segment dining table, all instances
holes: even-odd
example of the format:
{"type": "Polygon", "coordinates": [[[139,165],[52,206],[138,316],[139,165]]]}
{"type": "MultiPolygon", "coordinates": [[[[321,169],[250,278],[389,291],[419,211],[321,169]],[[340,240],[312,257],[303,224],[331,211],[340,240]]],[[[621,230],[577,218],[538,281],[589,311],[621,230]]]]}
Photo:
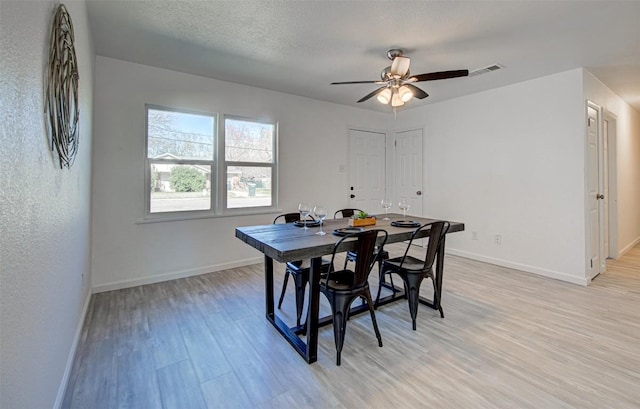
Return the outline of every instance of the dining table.
{"type": "MultiPolygon", "coordinates": [[[[265,297],[266,318],[303,358],[309,365],[317,360],[318,336],[319,328],[332,322],[332,317],[319,318],[321,268],[322,256],[332,254],[334,245],[339,238],[333,232],[339,232],[348,227],[349,218],[324,220],[322,228],[328,234],[318,235],[320,227],[309,227],[305,229],[300,223],[287,223],[236,227],[235,232],[236,237],[262,253],[264,257],[265,297]],[[274,260],[281,263],[310,259],[310,269],[307,302],[307,319],[302,325],[290,326],[276,313],[274,291],[274,260]]],[[[440,220],[431,218],[389,213],[390,214],[377,216],[376,224],[364,227],[364,229],[384,229],[388,232],[387,244],[409,240],[417,227],[396,227],[391,222],[411,220],[418,226],[440,220]]],[[[436,286],[441,291],[444,269],[445,239],[438,250],[434,273],[436,286]]],[[[381,306],[404,298],[404,289],[394,289],[393,295],[381,298],[376,306],[381,306]]],[[[442,300],[442,294],[439,299],[434,296],[432,300],[421,297],[420,302],[437,310],[442,300]]],[[[447,234],[464,231],[464,223],[450,221],[450,226],[447,234]]],[[[351,308],[350,315],[354,315],[369,309],[365,304],[351,308]]],[[[356,241],[346,241],[340,250],[346,251],[355,249],[356,241]]],[[[417,239],[429,235],[429,229],[418,232],[417,239]]]]}

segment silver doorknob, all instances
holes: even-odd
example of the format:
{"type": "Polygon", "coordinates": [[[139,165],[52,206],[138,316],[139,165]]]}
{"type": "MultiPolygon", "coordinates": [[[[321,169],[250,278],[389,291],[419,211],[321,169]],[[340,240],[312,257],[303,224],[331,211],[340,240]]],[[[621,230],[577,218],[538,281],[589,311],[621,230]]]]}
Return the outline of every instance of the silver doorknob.
{"type": "Polygon", "coordinates": [[[605,194],[597,194],[596,197],[596,199],[603,199],[605,198],[604,195],[605,194]]]}
{"type": "Polygon", "coordinates": [[[420,191],[418,191],[416,192],[417,196],[421,196],[422,194],[422,192],[420,191]]]}

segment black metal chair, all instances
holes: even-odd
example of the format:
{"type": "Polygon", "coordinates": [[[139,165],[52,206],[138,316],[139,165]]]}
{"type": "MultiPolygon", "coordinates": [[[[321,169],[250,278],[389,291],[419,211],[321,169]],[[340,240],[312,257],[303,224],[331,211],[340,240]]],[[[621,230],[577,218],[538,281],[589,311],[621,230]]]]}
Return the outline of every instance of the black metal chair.
{"type": "Polygon", "coordinates": [[[437,286],[433,270],[433,265],[438,251],[449,228],[450,223],[445,221],[438,221],[423,225],[416,229],[413,234],[402,257],[393,258],[383,261],[378,291],[376,299],[376,305],[378,304],[384,281],[384,275],[389,274],[396,273],[402,278],[412,320],[413,330],[416,330],[416,319],[419,300],[419,293],[421,284],[424,278],[431,278],[434,290],[434,304],[438,306],[441,318],[444,318],[443,310],[439,301],[441,296],[437,286]],[[428,242],[424,259],[419,259],[407,254],[417,234],[425,229],[429,229],[428,242]]]}
{"type": "MultiPolygon", "coordinates": [[[[296,323],[299,327],[301,323],[302,312],[304,307],[304,295],[307,284],[309,282],[310,268],[310,260],[301,260],[286,263],[284,279],[280,297],[278,303],[278,308],[280,309],[284,298],[290,274],[293,277],[295,288],[296,316],[296,323]]],[[[291,223],[299,221],[300,217],[300,213],[286,213],[278,216],[274,219],[273,224],[279,223],[283,218],[285,223],[291,223]]],[[[321,266],[321,273],[326,274],[329,269],[330,261],[323,258],[321,266]]]]}
{"type": "MultiPolygon", "coordinates": [[[[349,208],[337,210],[334,214],[334,219],[339,218],[347,218],[352,217],[356,213],[361,212],[361,209],[349,208]]],[[[377,246],[375,251],[376,259],[379,264],[379,272],[381,271],[382,261],[389,258],[389,253],[381,246],[377,246]]],[[[355,262],[357,257],[356,252],[352,251],[348,251],[345,259],[344,268],[346,269],[348,262],[355,262]]]]}
{"type": "Polygon", "coordinates": [[[362,211],[362,210],[354,208],[344,208],[346,209],[341,209],[336,211],[334,214],[334,219],[341,218],[348,218],[352,217],[355,213],[358,213],[362,211]]]}
{"type": "Polygon", "coordinates": [[[336,363],[339,367],[341,363],[341,353],[343,346],[350,306],[355,299],[360,298],[367,302],[376,336],[380,347],[382,347],[382,340],[376,321],[372,298],[369,287],[368,278],[372,267],[376,260],[374,252],[379,235],[383,236],[381,247],[386,242],[388,234],[384,229],[373,229],[348,235],[338,240],[334,246],[331,261],[332,267],[336,253],[340,252],[345,240],[357,239],[356,249],[358,256],[353,271],[345,269],[337,271],[331,268],[326,277],[320,282],[320,290],[327,298],[331,306],[333,319],[334,337],[337,352],[336,363]]]}

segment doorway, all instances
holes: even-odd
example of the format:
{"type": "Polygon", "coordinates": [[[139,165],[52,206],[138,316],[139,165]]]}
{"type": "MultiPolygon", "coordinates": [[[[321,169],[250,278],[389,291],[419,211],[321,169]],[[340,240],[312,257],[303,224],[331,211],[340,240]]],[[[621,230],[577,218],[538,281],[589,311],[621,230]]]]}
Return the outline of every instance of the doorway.
{"type": "Polygon", "coordinates": [[[587,198],[587,254],[586,277],[589,282],[606,270],[606,259],[613,256],[617,257],[617,214],[616,181],[615,133],[616,121],[614,115],[607,113],[595,103],[587,100],[587,156],[587,198]]]}
{"type": "Polygon", "coordinates": [[[379,131],[369,131],[357,129],[349,129],[348,153],[349,159],[349,207],[360,209],[369,213],[375,214],[381,211],[381,201],[385,195],[386,165],[386,145],[387,133],[379,131]]]}

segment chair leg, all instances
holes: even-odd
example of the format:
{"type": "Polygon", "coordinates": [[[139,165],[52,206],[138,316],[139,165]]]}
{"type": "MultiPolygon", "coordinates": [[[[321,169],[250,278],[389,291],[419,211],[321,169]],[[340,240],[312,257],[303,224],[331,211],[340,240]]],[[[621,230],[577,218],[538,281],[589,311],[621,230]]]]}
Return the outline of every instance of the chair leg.
{"type": "Polygon", "coordinates": [[[292,274],[294,279],[295,285],[295,292],[296,309],[297,321],[296,319],[297,326],[300,326],[301,319],[304,306],[305,290],[309,279],[307,275],[303,274],[292,274]]]}
{"type": "Polygon", "coordinates": [[[440,302],[440,294],[437,288],[436,282],[434,277],[430,277],[432,278],[433,287],[434,291],[434,303],[439,306],[438,307],[441,317],[441,318],[445,318],[444,317],[442,306],[440,302]]]}
{"type": "Polygon", "coordinates": [[[368,305],[375,333],[378,340],[379,347],[383,346],[380,332],[377,323],[373,306],[372,299],[369,289],[366,289],[362,298],[367,300],[368,305]]]}
{"type": "MultiPolygon", "coordinates": [[[[377,309],[379,302],[381,294],[381,289],[383,286],[383,284],[386,284],[385,274],[388,273],[390,280],[390,284],[393,298],[395,297],[397,292],[393,280],[393,276],[392,271],[384,272],[379,268],[379,278],[378,289],[376,297],[374,304],[374,309],[377,309]]],[[[405,298],[406,296],[406,290],[405,292],[405,298]]]]}
{"type": "Polygon", "coordinates": [[[333,316],[334,338],[336,349],[336,363],[339,367],[341,363],[341,352],[343,347],[349,308],[354,298],[353,296],[346,297],[336,296],[334,295],[331,300],[331,304],[333,316]]]}
{"type": "Polygon", "coordinates": [[[405,287],[407,291],[408,300],[410,313],[412,320],[412,324],[413,330],[416,330],[416,321],[417,313],[419,302],[419,291],[421,283],[424,278],[422,274],[408,274],[403,277],[405,281],[405,287]]]}
{"type": "Polygon", "coordinates": [[[383,285],[386,281],[385,280],[384,272],[380,268],[379,270],[379,280],[377,294],[374,305],[374,308],[377,308],[380,299],[381,293],[381,289],[383,285]]]}
{"type": "Polygon", "coordinates": [[[283,301],[287,286],[290,273],[289,270],[286,270],[282,288],[281,293],[278,304],[278,309],[280,309],[283,301]]]}

